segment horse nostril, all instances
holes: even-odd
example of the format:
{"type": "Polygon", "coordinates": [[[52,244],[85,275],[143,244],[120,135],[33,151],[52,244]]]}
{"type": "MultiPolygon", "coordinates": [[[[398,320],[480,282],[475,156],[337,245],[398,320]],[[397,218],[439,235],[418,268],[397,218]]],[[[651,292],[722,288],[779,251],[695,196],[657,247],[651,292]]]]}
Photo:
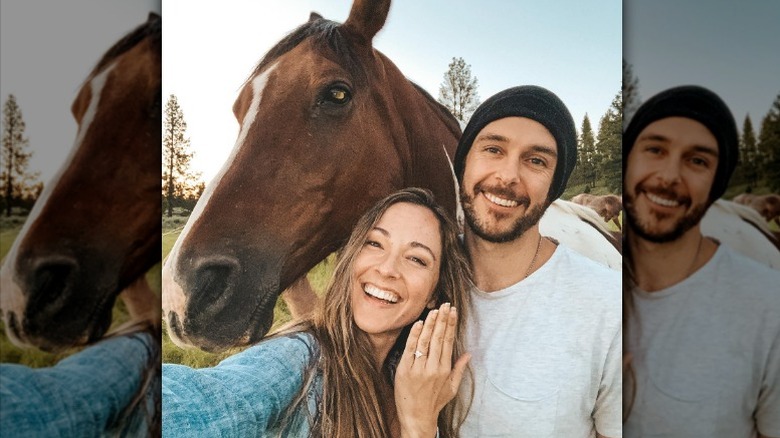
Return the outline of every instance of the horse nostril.
{"type": "Polygon", "coordinates": [[[37,314],[56,300],[63,296],[71,282],[78,267],[77,262],[73,259],[61,257],[52,257],[40,261],[35,268],[29,281],[29,287],[30,295],[27,313],[33,315],[37,314]]]}
{"type": "Polygon", "coordinates": [[[193,293],[192,299],[194,308],[203,308],[200,306],[210,306],[221,298],[234,282],[239,271],[239,265],[238,261],[232,258],[222,257],[216,257],[201,261],[195,271],[193,293]]]}
{"type": "Polygon", "coordinates": [[[22,339],[21,331],[21,327],[18,320],[15,312],[9,312],[8,325],[7,329],[10,331],[11,335],[17,339],[22,339]]]}
{"type": "Polygon", "coordinates": [[[168,322],[169,328],[174,338],[182,339],[183,337],[182,328],[178,316],[175,312],[171,311],[168,314],[168,322]]]}

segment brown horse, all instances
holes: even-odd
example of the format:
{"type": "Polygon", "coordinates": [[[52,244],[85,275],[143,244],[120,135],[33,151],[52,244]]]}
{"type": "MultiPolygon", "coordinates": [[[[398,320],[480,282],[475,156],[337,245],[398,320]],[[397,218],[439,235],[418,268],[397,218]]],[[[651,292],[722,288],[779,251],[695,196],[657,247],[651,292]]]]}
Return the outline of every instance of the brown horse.
{"type": "Polygon", "coordinates": [[[381,29],[389,11],[389,1],[356,1],[347,20],[342,25],[315,15],[272,48],[259,63],[240,92],[233,109],[241,128],[231,156],[202,196],[163,267],[163,310],[173,339],[180,344],[193,344],[210,351],[257,341],[268,331],[273,320],[273,308],[280,293],[342,244],[359,216],[380,198],[402,187],[417,186],[432,189],[438,201],[455,214],[457,200],[449,159],[453,154],[461,131],[456,120],[426,92],[408,80],[391,61],[372,47],[372,38],[381,29]]]}
{"type": "Polygon", "coordinates": [[[589,207],[596,211],[606,222],[612,221],[620,231],[621,227],[619,219],[622,208],[622,200],[620,196],[610,194],[606,195],[594,195],[583,193],[574,196],[571,200],[572,202],[589,207]]]}
{"type": "MultiPolygon", "coordinates": [[[[455,118],[424,91],[406,79],[393,63],[372,47],[372,38],[383,26],[389,10],[389,0],[356,0],[345,24],[338,24],[316,15],[277,44],[262,59],[240,91],[233,109],[241,129],[230,157],[206,189],[163,266],[163,312],[172,339],[180,346],[193,345],[212,351],[259,341],[272,326],[274,305],[282,290],[304,290],[309,286],[304,274],[344,242],[358,217],[379,199],[398,189],[410,186],[431,188],[439,202],[455,215],[458,207],[456,185],[450,161],[461,133],[455,118]]],[[[589,208],[557,200],[542,220],[541,228],[552,236],[610,266],[620,266],[620,253],[613,247],[602,221],[589,208]]]]}
{"type": "Polygon", "coordinates": [[[764,217],[767,222],[774,222],[778,225],[780,225],[780,195],[776,194],[758,195],[744,193],[736,196],[733,200],[734,202],[751,207],[764,217]]]}
{"type": "Polygon", "coordinates": [[[71,108],[78,125],[77,137],[71,154],[56,176],[46,186],[9,252],[0,271],[0,306],[9,338],[17,345],[34,345],[50,351],[87,343],[102,337],[110,325],[114,301],[121,291],[133,315],[160,308],[144,281],[144,274],[160,260],[161,232],[160,178],[161,100],[161,18],[151,13],[148,21],[128,34],[109,49],[87,77],[71,108]]]}

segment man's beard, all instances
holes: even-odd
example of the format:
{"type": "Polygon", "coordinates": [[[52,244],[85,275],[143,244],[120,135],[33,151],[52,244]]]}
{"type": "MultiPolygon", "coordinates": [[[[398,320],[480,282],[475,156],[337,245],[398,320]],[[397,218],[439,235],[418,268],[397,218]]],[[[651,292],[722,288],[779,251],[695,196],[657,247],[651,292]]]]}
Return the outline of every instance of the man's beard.
{"type": "MultiPolygon", "coordinates": [[[[681,218],[677,220],[669,231],[652,231],[651,228],[653,224],[648,221],[640,222],[639,216],[635,204],[635,197],[624,192],[626,218],[632,231],[642,239],[655,243],[666,243],[674,241],[678,239],[689,230],[699,223],[709,207],[709,204],[700,204],[692,205],[689,211],[684,214],[681,218]]],[[[649,213],[659,221],[663,219],[665,215],[649,213]]],[[[670,195],[678,197],[673,191],[668,191],[664,190],[663,193],[668,196],[670,195]]],[[[690,198],[683,198],[684,202],[691,203],[690,198]]]]}
{"type": "MultiPolygon", "coordinates": [[[[491,232],[485,223],[479,220],[474,205],[474,196],[467,194],[463,186],[460,189],[460,198],[467,226],[479,237],[484,240],[494,243],[504,243],[513,241],[520,237],[529,229],[538,223],[545,212],[550,203],[546,201],[543,204],[530,207],[530,201],[527,197],[518,199],[516,195],[505,189],[496,188],[489,190],[491,192],[516,201],[520,204],[524,204],[527,210],[525,214],[518,218],[509,228],[504,231],[499,231],[491,232]]],[[[477,184],[474,189],[474,193],[479,193],[481,190],[481,185],[477,184]]]]}

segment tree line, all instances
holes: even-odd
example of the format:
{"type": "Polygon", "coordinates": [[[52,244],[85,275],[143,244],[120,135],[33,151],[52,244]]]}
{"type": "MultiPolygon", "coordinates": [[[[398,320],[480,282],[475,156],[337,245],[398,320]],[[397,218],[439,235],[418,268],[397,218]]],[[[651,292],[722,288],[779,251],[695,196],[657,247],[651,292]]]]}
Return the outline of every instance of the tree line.
{"type": "MultiPolygon", "coordinates": [[[[594,132],[589,116],[585,114],[578,133],[578,163],[569,182],[569,189],[586,193],[596,190],[618,193],[622,192],[622,132],[624,123],[642,103],[638,91],[639,80],[633,73],[631,66],[623,60],[623,85],[599,120],[598,132],[594,132]]],[[[0,172],[0,208],[9,217],[14,206],[29,210],[43,190],[43,183],[38,180],[39,174],[28,169],[32,153],[29,149],[29,140],[25,135],[26,126],[19,106],[14,95],[10,93],[3,107],[2,146],[0,172]]],[[[200,172],[193,171],[190,167],[194,152],[190,150],[190,140],[186,135],[187,126],[182,109],[175,95],[171,94],[165,106],[162,175],[162,200],[165,214],[170,217],[176,207],[191,210],[205,189],[200,172]]],[[[730,186],[744,188],[745,193],[760,190],[780,191],[780,95],[779,93],[763,119],[757,136],[749,114],[744,118],[740,140],[740,161],[730,186]]],[[[478,89],[478,80],[471,72],[471,67],[463,58],[453,57],[440,86],[438,99],[464,126],[480,103],[478,89]]]]}

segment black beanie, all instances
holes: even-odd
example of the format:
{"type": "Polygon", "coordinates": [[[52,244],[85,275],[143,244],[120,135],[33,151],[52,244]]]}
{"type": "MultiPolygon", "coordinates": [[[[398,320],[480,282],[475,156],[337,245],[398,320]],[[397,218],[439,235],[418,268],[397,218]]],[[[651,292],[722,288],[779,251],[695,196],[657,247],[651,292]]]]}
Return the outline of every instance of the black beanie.
{"type": "Polygon", "coordinates": [[[561,196],[565,189],[568,180],[575,166],[577,157],[577,137],[573,118],[564,104],[556,95],[544,88],[537,86],[519,86],[502,91],[491,97],[479,106],[468,123],[460,139],[454,161],[454,170],[459,182],[462,183],[465,159],[478,133],[488,124],[499,119],[509,117],[525,117],[541,123],[555,138],[557,146],[557,163],[547,200],[551,202],[561,196]]]}
{"type": "Polygon", "coordinates": [[[625,175],[627,158],[640,132],[648,125],[658,120],[670,117],[680,117],[689,118],[701,123],[713,134],[717,141],[719,151],[718,164],[713,184],[708,199],[713,202],[722,196],[727,188],[728,182],[738,162],[738,135],[735,119],[727,106],[714,92],[699,86],[681,86],[666,90],[656,95],[640,106],[627,127],[623,135],[623,171],[625,175]]]}

